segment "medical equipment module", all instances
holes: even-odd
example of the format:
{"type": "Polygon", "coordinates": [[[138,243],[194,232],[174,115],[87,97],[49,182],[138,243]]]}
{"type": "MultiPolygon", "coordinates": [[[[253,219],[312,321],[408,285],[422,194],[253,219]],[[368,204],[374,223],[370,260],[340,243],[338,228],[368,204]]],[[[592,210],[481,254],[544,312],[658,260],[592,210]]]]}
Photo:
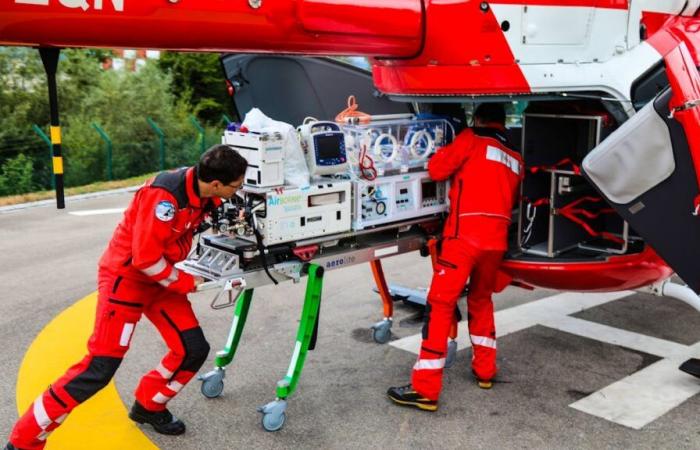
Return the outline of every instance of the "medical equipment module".
{"type": "Polygon", "coordinates": [[[426,172],[411,172],[406,174],[380,177],[372,181],[359,180],[354,182],[353,190],[355,194],[354,201],[354,209],[353,230],[360,230],[370,227],[425,216],[439,214],[448,210],[446,191],[446,183],[432,181],[426,172]]]}
{"type": "Polygon", "coordinates": [[[284,184],[284,150],[285,138],[280,132],[268,133],[244,132],[226,129],[222,138],[222,144],[229,145],[239,152],[248,162],[248,167],[245,174],[245,184],[258,187],[267,187],[280,186],[284,184]]]}
{"type": "Polygon", "coordinates": [[[370,158],[378,176],[387,175],[415,170],[425,170],[428,158],[438,148],[447,144],[447,136],[453,136],[454,132],[447,129],[452,126],[445,119],[417,119],[412,117],[402,119],[373,121],[368,123],[348,124],[341,125],[345,134],[348,151],[352,154],[357,163],[352,165],[353,169],[357,171],[360,163],[366,164],[366,157],[370,158]]]}
{"type": "Polygon", "coordinates": [[[348,160],[346,152],[345,136],[339,125],[334,122],[322,121],[311,121],[305,123],[297,128],[298,135],[301,146],[306,156],[307,164],[311,175],[322,175],[335,174],[345,171],[348,167],[348,160]]]}

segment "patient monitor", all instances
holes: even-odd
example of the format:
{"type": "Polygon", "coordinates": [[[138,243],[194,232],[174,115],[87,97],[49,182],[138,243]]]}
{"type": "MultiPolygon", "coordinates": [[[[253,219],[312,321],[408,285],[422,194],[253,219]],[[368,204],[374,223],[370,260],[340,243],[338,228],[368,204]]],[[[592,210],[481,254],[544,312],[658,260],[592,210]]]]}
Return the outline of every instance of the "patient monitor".
{"type": "Polygon", "coordinates": [[[307,164],[309,171],[311,175],[326,175],[339,173],[347,170],[348,166],[344,133],[336,123],[325,121],[312,121],[303,124],[297,128],[300,142],[306,156],[307,164]]]}

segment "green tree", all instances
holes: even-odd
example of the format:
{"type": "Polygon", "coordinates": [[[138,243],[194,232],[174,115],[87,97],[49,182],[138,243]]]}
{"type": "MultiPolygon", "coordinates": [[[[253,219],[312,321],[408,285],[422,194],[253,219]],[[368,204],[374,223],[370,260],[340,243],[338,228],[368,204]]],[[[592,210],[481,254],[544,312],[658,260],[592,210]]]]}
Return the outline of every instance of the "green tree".
{"type": "MultiPolygon", "coordinates": [[[[166,166],[173,167],[192,164],[198,159],[200,148],[196,141],[198,135],[187,118],[194,112],[189,102],[176,96],[172,74],[162,69],[160,63],[149,60],[143,68],[136,72],[104,70],[100,64],[107,53],[88,50],[63,50],[58,68],[58,83],[66,186],[75,186],[106,179],[107,162],[104,143],[92,127],[93,122],[99,123],[113,141],[113,172],[116,179],[159,170],[158,138],[145,120],[149,116],[164,130],[166,137],[166,166]]],[[[48,133],[49,112],[45,74],[37,51],[33,49],[0,47],[0,175],[8,163],[3,194],[15,193],[29,186],[46,188],[50,186],[51,160],[46,144],[31,130],[34,123],[48,133]],[[23,173],[28,159],[34,169],[23,173]],[[18,175],[27,173],[31,175],[31,183],[18,175]]],[[[220,128],[209,126],[207,130],[207,143],[211,144],[219,139],[220,128]]],[[[208,102],[200,101],[200,108],[204,109],[208,102]]],[[[221,115],[220,109],[215,115],[217,122],[221,115]]]]}
{"type": "MultiPolygon", "coordinates": [[[[49,186],[50,180],[47,169],[50,159],[47,147],[31,130],[31,124],[35,122],[44,125],[48,120],[48,106],[45,106],[47,94],[44,71],[37,51],[29,48],[0,48],[0,173],[3,166],[21,154],[37,162],[34,177],[35,184],[49,186]]],[[[5,184],[6,190],[11,185],[5,184]]]]}
{"type": "Polygon", "coordinates": [[[162,72],[156,64],[149,62],[139,72],[125,72],[109,71],[102,74],[95,92],[83,102],[78,113],[70,117],[65,135],[67,162],[72,174],[66,176],[70,183],[85,183],[85,177],[98,175],[104,178],[106,164],[103,146],[90,124],[95,121],[99,122],[115,144],[113,165],[115,178],[120,178],[155,171],[159,166],[157,137],[146,121],[146,117],[150,117],[163,128],[167,138],[168,167],[191,163],[192,148],[194,144],[194,134],[188,129],[186,119],[188,113],[184,105],[178,104],[172,92],[170,77],[162,72]]]}
{"type": "Polygon", "coordinates": [[[218,54],[210,53],[191,53],[163,52],[159,61],[160,66],[172,76],[174,92],[178,99],[185,102],[199,119],[213,125],[219,122],[223,113],[231,116],[231,101],[227,94],[225,79],[218,54]]]}
{"type": "Polygon", "coordinates": [[[21,153],[16,157],[7,160],[0,171],[0,195],[20,194],[34,191],[35,186],[32,179],[33,173],[33,164],[32,159],[21,153]]]}

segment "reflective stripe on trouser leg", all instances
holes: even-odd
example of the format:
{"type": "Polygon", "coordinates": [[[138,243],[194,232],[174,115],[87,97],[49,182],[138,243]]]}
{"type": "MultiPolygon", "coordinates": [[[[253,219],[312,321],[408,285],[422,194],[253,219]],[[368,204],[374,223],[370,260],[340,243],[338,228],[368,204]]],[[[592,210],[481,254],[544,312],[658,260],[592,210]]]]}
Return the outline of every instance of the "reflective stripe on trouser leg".
{"type": "Polygon", "coordinates": [[[46,443],[46,439],[53,430],[60,425],[60,421],[65,418],[64,408],[53,399],[47,390],[32,403],[24,414],[15,425],[9,438],[10,441],[15,447],[30,450],[43,449],[46,443]]]}
{"type": "Polygon", "coordinates": [[[496,281],[496,275],[502,259],[503,251],[484,251],[480,255],[477,263],[472,271],[467,302],[468,307],[469,327],[472,344],[472,369],[476,377],[482,380],[491,380],[497,374],[496,358],[497,354],[496,335],[492,298],[492,294],[496,281]]]}
{"type": "Polygon", "coordinates": [[[472,267],[475,250],[457,239],[448,239],[443,242],[440,254],[438,255],[428,296],[428,308],[426,308],[426,319],[420,353],[412,374],[412,384],[415,390],[423,396],[433,400],[438,399],[442,383],[442,373],[446,356],[447,340],[454,317],[454,313],[457,301],[464,287],[472,267]]]}
{"type": "Polygon", "coordinates": [[[125,324],[136,324],[140,315],[140,309],[123,307],[109,302],[107,297],[114,282],[105,282],[100,285],[94,331],[88,343],[88,354],[83,360],[69,368],[64,375],[54,382],[28,409],[15,425],[10,436],[10,441],[15,447],[30,450],[43,448],[48,435],[61,424],[75,407],[91,397],[109,383],[120,364],[123,356],[128,349],[128,343],[124,337],[125,324]]]}
{"type": "Polygon", "coordinates": [[[72,367],[33,403],[15,425],[9,440],[16,447],[29,450],[40,449],[45,445],[45,440],[52,431],[62,424],[70,412],[77,406],[101,390],[112,378],[121,362],[121,358],[105,357],[100,357],[88,355],[79,363],[72,367]]]}
{"type": "Polygon", "coordinates": [[[185,295],[171,293],[163,290],[162,294],[146,309],[145,314],[158,329],[170,350],[155,369],[146,374],[141,380],[135,394],[137,401],[145,408],[150,411],[161,411],[165,409],[168,402],[178,394],[193,377],[205,361],[209,351],[209,347],[199,326],[190,304],[185,295]]]}

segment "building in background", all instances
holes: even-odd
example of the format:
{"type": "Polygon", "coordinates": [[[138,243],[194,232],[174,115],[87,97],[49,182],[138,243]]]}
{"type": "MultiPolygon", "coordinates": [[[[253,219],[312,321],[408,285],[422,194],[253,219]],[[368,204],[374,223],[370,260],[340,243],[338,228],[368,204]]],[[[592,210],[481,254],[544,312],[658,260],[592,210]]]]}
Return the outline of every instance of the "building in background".
{"type": "Polygon", "coordinates": [[[147,59],[160,59],[160,51],[156,50],[142,50],[120,49],[115,49],[113,52],[114,56],[106,59],[103,63],[103,68],[106,70],[129,71],[134,72],[145,66],[147,59]]]}

